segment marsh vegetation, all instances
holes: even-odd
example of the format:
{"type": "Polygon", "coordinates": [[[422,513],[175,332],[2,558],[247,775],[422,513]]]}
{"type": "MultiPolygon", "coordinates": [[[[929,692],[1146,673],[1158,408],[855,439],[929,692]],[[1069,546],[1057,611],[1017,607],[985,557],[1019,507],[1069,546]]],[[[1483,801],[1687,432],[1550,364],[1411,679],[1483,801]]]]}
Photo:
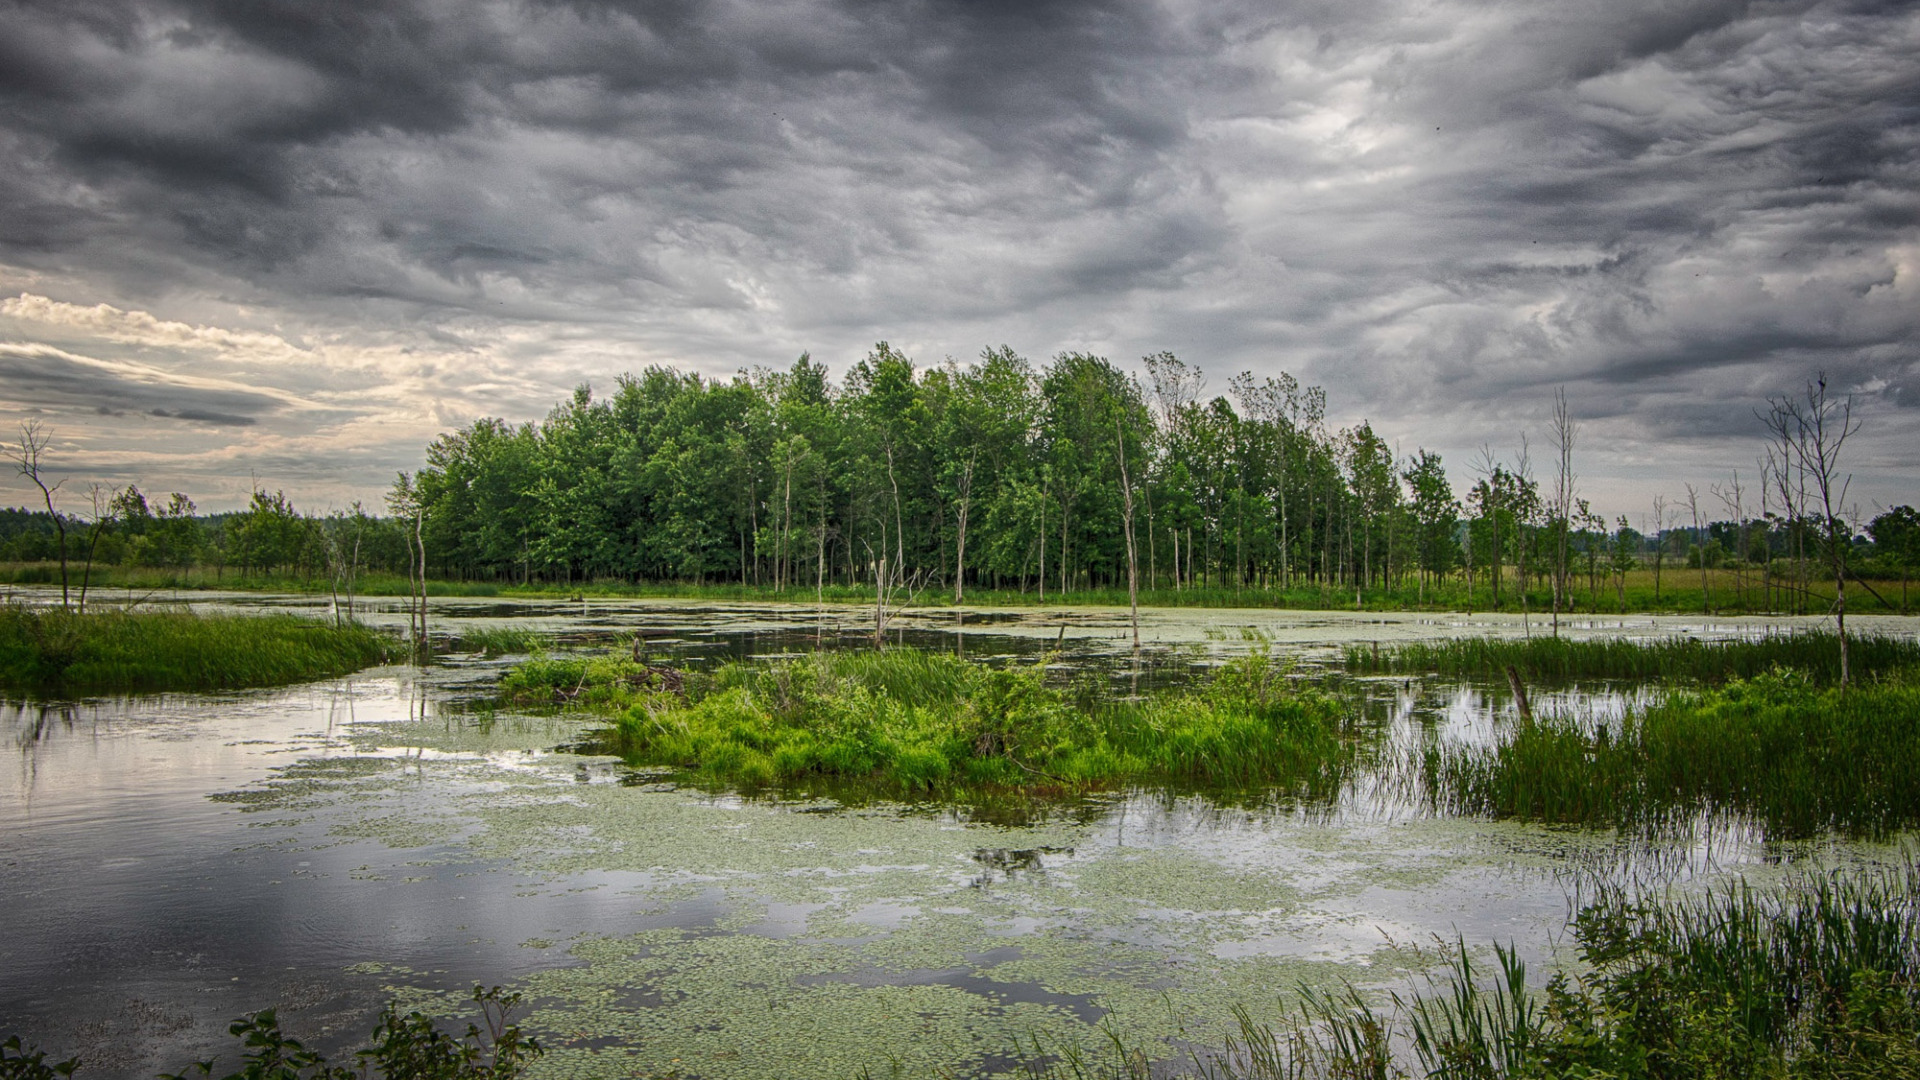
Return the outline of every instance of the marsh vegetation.
{"type": "MultiPolygon", "coordinates": [[[[1661,684],[1680,682],[1715,684],[1738,678],[1753,678],[1780,669],[1791,669],[1816,682],[1832,685],[1840,680],[1840,651],[1837,635],[1823,630],[1716,640],[1680,636],[1656,639],[1533,637],[1517,638],[1472,637],[1402,643],[1383,649],[1376,645],[1349,644],[1343,652],[1346,671],[1361,674],[1428,674],[1459,678],[1501,680],[1510,666],[1528,681],[1604,680],[1661,684]]],[[[1920,665],[1920,639],[1882,634],[1855,635],[1848,641],[1853,674],[1870,677],[1920,665]]]]}
{"type": "Polygon", "coordinates": [[[1542,988],[1509,948],[1496,947],[1493,963],[1477,962],[1462,943],[1422,989],[1371,1000],[1355,992],[1304,992],[1297,1010],[1277,1017],[1236,1009],[1237,1030],[1220,1050],[1192,1051],[1187,1069],[1170,1068],[1115,1029],[1104,1046],[1033,1044],[1027,1071],[1035,1080],[1145,1080],[1176,1075],[1187,1080],[1598,1080],[1690,1080],[1714,1078],[1890,1080],[1920,1075],[1920,868],[1908,863],[1832,875],[1800,873],[1770,891],[1737,886],[1693,898],[1635,896],[1615,889],[1582,908],[1571,922],[1582,973],[1554,975],[1542,988]]]}
{"type": "Polygon", "coordinates": [[[387,633],[352,623],[333,624],[293,615],[204,614],[167,610],[133,611],[98,607],[85,613],[8,604],[0,606],[0,690],[49,694],[79,694],[146,691],[205,691],[281,685],[346,674],[404,654],[397,641],[387,633]]]}

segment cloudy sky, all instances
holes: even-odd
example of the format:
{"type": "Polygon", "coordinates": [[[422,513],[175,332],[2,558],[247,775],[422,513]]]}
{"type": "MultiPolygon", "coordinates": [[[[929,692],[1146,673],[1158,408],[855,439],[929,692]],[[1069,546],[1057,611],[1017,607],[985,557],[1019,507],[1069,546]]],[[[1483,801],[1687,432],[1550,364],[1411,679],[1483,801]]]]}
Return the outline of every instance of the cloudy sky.
{"type": "Polygon", "coordinates": [[[376,496],[436,433],[484,415],[536,419],[573,386],[658,362],[719,376],[811,352],[838,372],[882,338],[927,363],[1004,343],[1035,359],[1083,348],[1125,363],[1167,349],[1207,371],[1216,390],[1240,369],[1325,385],[1336,422],[1367,420],[1404,449],[1438,448],[1462,480],[1481,445],[1508,456],[1527,432],[1542,460],[1551,394],[1563,385],[1581,427],[1582,485],[1608,513],[1644,514],[1652,493],[1752,477],[1761,432],[1752,410],[1824,369],[1864,424],[1849,454],[1861,509],[1920,500],[1920,9],[1911,2],[1740,3],[1727,0],[1360,0],[1027,2],[390,0],[10,0],[0,14],[0,432],[37,418],[62,476],[188,492],[210,509],[234,505],[256,481],[315,509],[376,496]]]}

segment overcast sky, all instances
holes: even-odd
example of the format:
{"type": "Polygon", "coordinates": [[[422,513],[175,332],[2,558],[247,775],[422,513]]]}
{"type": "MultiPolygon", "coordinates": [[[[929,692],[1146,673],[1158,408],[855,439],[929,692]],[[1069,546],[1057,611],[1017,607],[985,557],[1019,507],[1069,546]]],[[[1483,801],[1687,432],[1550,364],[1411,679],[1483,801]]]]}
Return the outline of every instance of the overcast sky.
{"type": "Polygon", "coordinates": [[[206,508],[233,507],[255,482],[316,510],[378,495],[435,434],[485,415],[535,420],[576,384],[659,363],[719,376],[812,353],[839,374],[882,338],[926,364],[1004,343],[1039,362],[1064,349],[1097,351],[1134,370],[1139,356],[1168,349],[1205,370],[1215,391],[1240,369],[1324,385],[1335,422],[1367,420],[1403,450],[1439,449],[1461,482],[1482,445],[1510,457],[1528,433],[1543,472],[1550,398],[1563,385],[1579,421],[1582,488],[1609,514],[1645,515],[1653,493],[1753,478],[1761,428],[1752,410],[1824,369],[1864,423],[1848,454],[1862,511],[1920,496],[1920,4],[1644,0],[1313,0],[1309,2],[1005,2],[308,0],[13,0],[0,9],[0,409],[0,432],[39,419],[58,475],[190,493],[206,508]]]}

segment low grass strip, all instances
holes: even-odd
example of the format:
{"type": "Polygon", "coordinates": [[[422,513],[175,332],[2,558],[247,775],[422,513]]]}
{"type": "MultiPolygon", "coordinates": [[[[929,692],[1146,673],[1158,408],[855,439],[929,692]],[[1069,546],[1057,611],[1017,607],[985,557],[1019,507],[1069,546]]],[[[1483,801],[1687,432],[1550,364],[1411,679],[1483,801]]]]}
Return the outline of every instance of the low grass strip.
{"type": "Polygon", "coordinates": [[[203,691],[279,685],[345,674],[400,655],[404,647],[390,636],[360,625],[333,625],[291,615],[245,616],[166,611],[99,610],[80,613],[10,605],[0,606],[0,690],[52,694],[153,691],[203,691]]]}
{"type": "MultiPolygon", "coordinates": [[[[1759,676],[1775,668],[1792,668],[1823,684],[1839,681],[1839,650],[1837,636],[1828,631],[1809,631],[1743,640],[1704,641],[1684,636],[1657,640],[1553,638],[1469,638],[1410,643],[1383,650],[1373,646],[1353,645],[1345,650],[1345,667],[1352,673],[1429,673],[1460,677],[1500,679],[1511,665],[1527,680],[1556,681],[1595,679],[1630,681],[1688,681],[1709,684],[1759,676]]],[[[1920,641],[1905,636],[1849,635],[1850,667],[1856,678],[1920,665],[1920,641]]]]}

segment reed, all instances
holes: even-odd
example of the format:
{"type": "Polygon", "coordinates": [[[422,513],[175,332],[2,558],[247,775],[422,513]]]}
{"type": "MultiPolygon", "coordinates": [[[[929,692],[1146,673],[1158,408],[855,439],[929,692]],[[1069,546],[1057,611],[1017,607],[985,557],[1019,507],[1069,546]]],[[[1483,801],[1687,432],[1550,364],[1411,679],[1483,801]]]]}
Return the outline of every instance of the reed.
{"type": "MultiPolygon", "coordinates": [[[[1529,681],[1565,681],[1585,679],[1719,683],[1736,678],[1753,678],[1777,668],[1791,668],[1824,683],[1839,680],[1838,638],[1829,631],[1806,631],[1751,639],[1710,641],[1681,637],[1654,640],[1535,637],[1520,639],[1482,637],[1410,643],[1384,650],[1372,646],[1352,645],[1345,650],[1345,667],[1352,673],[1432,673],[1457,677],[1500,679],[1510,665],[1529,681]]],[[[1894,636],[1854,634],[1849,637],[1851,668],[1856,678],[1920,665],[1920,640],[1894,636]]]]}
{"type": "Polygon", "coordinates": [[[204,615],[181,611],[92,610],[84,614],[14,605],[0,606],[0,688],[17,692],[60,694],[147,691],[201,691],[277,685],[345,674],[399,655],[403,648],[390,636],[360,625],[335,625],[290,615],[204,615]]]}
{"type": "Polygon", "coordinates": [[[1628,714],[1617,726],[1558,715],[1519,721],[1490,746],[1442,744],[1421,750],[1417,769],[1428,797],[1439,809],[1554,822],[1655,829],[1705,812],[1737,815],[1758,822],[1775,836],[1807,836],[1830,830],[1873,836],[1920,824],[1920,685],[1907,678],[1845,688],[1822,688],[1790,672],[1777,672],[1683,695],[1628,714]]]}

